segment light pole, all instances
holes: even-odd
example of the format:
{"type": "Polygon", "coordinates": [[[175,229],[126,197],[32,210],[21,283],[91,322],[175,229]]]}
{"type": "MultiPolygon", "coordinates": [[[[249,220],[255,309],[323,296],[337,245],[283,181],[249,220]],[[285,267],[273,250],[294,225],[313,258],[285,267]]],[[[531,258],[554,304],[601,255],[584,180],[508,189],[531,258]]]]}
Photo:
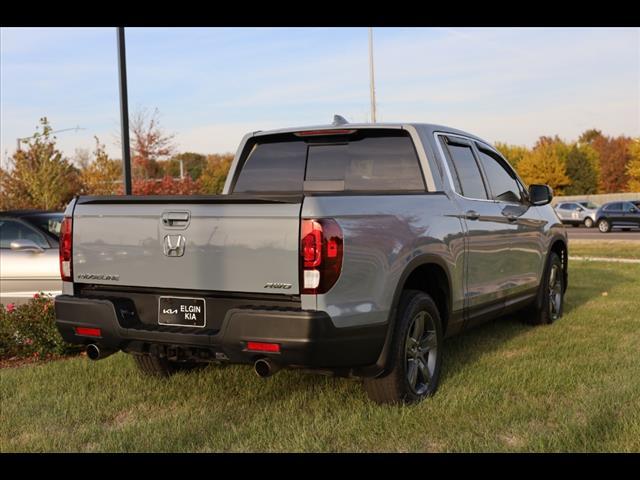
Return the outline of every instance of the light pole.
{"type": "Polygon", "coordinates": [[[121,137],[125,194],[129,196],[132,192],[131,175],[131,160],[130,155],[129,132],[128,97],[127,93],[126,68],[125,36],[124,27],[117,27],[118,41],[119,73],[120,108],[121,116],[121,137]]]}
{"type": "MultiPolygon", "coordinates": [[[[75,126],[77,127],[64,129],[49,132],[49,134],[53,134],[62,132],[71,131],[85,130],[86,129],[79,126],[75,126]]],[[[27,141],[32,138],[34,138],[33,136],[29,136],[27,137],[17,138],[17,151],[21,151],[21,143],[27,141]]],[[[43,135],[39,133],[35,136],[40,136],[43,135]]]]}
{"type": "Polygon", "coordinates": [[[370,77],[370,89],[371,111],[371,117],[372,123],[376,123],[376,108],[375,91],[374,72],[373,49],[373,32],[372,27],[369,27],[369,55],[370,77]]]}

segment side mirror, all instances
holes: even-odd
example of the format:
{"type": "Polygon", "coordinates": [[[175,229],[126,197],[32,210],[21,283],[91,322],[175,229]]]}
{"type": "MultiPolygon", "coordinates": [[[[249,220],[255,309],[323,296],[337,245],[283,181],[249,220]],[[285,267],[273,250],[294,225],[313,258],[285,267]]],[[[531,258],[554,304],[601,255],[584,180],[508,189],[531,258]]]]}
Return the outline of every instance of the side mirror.
{"type": "Polygon", "coordinates": [[[529,185],[529,198],[532,205],[539,206],[545,205],[550,203],[553,197],[553,192],[551,188],[547,185],[535,184],[529,185]]]}
{"type": "Polygon", "coordinates": [[[15,240],[10,243],[11,250],[16,251],[24,252],[41,253],[45,250],[37,244],[31,239],[18,239],[20,240],[15,240]]]}

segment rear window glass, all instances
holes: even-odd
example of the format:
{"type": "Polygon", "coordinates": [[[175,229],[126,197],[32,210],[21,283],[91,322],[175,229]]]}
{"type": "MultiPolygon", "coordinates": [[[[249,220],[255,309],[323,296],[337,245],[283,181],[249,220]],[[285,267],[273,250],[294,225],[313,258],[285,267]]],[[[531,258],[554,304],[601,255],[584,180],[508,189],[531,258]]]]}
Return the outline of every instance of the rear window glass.
{"type": "MultiPolygon", "coordinates": [[[[233,193],[268,192],[302,192],[304,188],[304,181],[321,182],[343,182],[344,190],[350,191],[385,190],[424,190],[425,186],[416,152],[410,137],[405,133],[382,131],[365,133],[361,131],[349,137],[328,137],[275,142],[257,144],[248,156],[241,169],[233,189],[233,193]]],[[[330,187],[341,191],[341,187],[330,187]]]]}
{"type": "Polygon", "coordinates": [[[294,141],[257,144],[249,155],[241,170],[233,191],[237,193],[258,192],[293,192],[302,191],[307,147],[304,142],[294,141]]]}
{"type": "Polygon", "coordinates": [[[383,136],[379,137],[368,137],[342,144],[324,145],[309,145],[306,180],[313,181],[344,181],[344,190],[424,190],[425,186],[420,169],[417,156],[411,140],[408,136],[383,136]]]}

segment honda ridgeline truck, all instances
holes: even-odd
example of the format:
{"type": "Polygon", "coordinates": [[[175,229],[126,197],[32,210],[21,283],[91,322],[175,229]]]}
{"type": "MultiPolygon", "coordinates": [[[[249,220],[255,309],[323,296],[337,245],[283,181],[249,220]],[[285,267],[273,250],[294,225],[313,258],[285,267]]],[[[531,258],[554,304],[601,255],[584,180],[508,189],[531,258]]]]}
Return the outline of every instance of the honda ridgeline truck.
{"type": "Polygon", "coordinates": [[[89,359],[100,359],[120,350],[131,354],[144,374],[165,376],[206,363],[252,363],[258,375],[265,377],[284,367],[362,378],[369,397],[379,403],[415,402],[434,393],[439,382],[444,339],[494,317],[518,310],[532,324],[548,324],[561,317],[567,281],[567,239],[564,227],[551,206],[552,190],[543,184],[526,187],[502,155],[487,142],[463,131],[429,124],[353,124],[336,122],[327,126],[249,133],[240,143],[221,196],[80,196],[67,205],[59,250],[64,293],[55,299],[57,326],[65,341],[86,346],[89,359]]]}

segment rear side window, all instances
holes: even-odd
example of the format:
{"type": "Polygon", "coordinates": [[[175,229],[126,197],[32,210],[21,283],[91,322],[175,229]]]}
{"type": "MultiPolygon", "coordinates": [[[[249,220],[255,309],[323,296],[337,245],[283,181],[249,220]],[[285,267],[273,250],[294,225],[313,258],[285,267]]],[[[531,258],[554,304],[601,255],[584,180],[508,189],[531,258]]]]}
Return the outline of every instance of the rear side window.
{"type": "Polygon", "coordinates": [[[241,170],[233,190],[236,193],[261,192],[302,192],[307,148],[305,143],[298,141],[285,142],[261,143],[256,145],[247,158],[241,170]]]}
{"type": "Polygon", "coordinates": [[[343,181],[345,190],[355,191],[360,190],[424,190],[425,186],[414,147],[409,136],[371,136],[341,144],[323,145],[309,145],[306,177],[307,181],[343,181]]]}
{"type": "Polygon", "coordinates": [[[456,190],[462,195],[469,198],[480,199],[487,199],[487,195],[481,175],[470,145],[448,144],[443,145],[450,153],[450,159],[445,155],[453,179],[456,190]]]}
{"type": "Polygon", "coordinates": [[[618,211],[622,209],[622,204],[620,203],[613,203],[609,205],[608,205],[603,208],[604,211],[618,211]]]}

